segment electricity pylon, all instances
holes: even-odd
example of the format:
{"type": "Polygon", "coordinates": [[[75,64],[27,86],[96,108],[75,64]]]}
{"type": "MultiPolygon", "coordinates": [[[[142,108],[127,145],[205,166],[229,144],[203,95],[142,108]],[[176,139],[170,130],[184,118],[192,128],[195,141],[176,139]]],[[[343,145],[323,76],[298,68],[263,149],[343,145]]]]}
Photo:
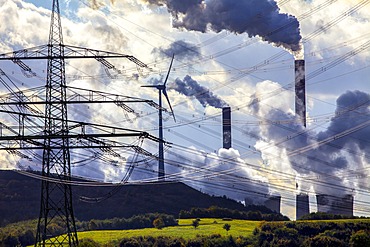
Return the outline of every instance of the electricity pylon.
{"type": "Polygon", "coordinates": [[[164,151],[163,130],[163,119],[162,110],[163,112],[162,103],[162,92],[165,97],[170,108],[175,122],[176,122],[175,115],[174,115],[172,107],[170,103],[166,89],[166,85],[172,66],[174,58],[174,55],[173,55],[165,80],[163,84],[153,85],[146,85],[141,87],[149,87],[158,89],[159,95],[159,111],[158,116],[159,114],[159,152],[158,154],[159,158],[158,163],[158,180],[163,181],[165,178],[164,155],[164,151]]]}
{"type": "MultiPolygon", "coordinates": [[[[19,115],[19,129],[18,133],[2,123],[0,129],[4,128],[12,134],[8,136],[0,135],[0,141],[7,141],[2,143],[0,149],[14,152],[22,158],[28,158],[18,150],[43,149],[42,162],[42,184],[40,209],[35,246],[43,246],[47,245],[54,246],[78,246],[78,240],[72,202],[71,175],[70,146],[77,148],[84,148],[88,147],[99,148],[105,152],[117,155],[111,147],[129,147],[146,155],[151,155],[137,146],[127,145],[116,142],[110,142],[102,138],[107,137],[134,136],[152,139],[158,142],[158,139],[144,132],[125,129],[112,126],[105,126],[68,120],[67,105],[73,103],[95,103],[90,91],[89,97],[78,97],[79,100],[67,100],[67,89],[65,71],[65,59],[94,58],[107,69],[111,69],[120,72],[104,58],[125,58],[136,64],[138,67],[147,68],[145,64],[134,57],[128,55],[73,46],[64,45],[59,4],[58,0],[53,0],[49,38],[49,44],[0,55],[0,60],[11,60],[21,68],[25,76],[31,77],[36,74],[21,60],[36,59],[47,59],[47,76],[45,90],[45,101],[32,102],[21,92],[15,92],[8,88],[11,92],[10,97],[1,101],[0,112],[7,113],[16,119],[19,115]],[[44,125],[42,133],[38,133],[31,135],[25,134],[25,121],[34,121],[30,118],[42,120],[44,125]],[[51,234],[50,227],[60,219],[67,233],[57,238],[51,234]],[[87,127],[91,128],[96,127],[110,129],[111,133],[107,131],[97,134],[87,133],[87,127]],[[43,104],[45,108],[44,114],[32,107],[37,104],[43,104]],[[81,129],[79,134],[72,134],[71,130],[81,129]],[[71,145],[71,139],[78,140],[71,145]],[[10,109],[4,109],[5,103],[10,109]],[[70,122],[74,125],[69,126],[70,122]]],[[[99,102],[106,103],[113,102],[127,111],[131,111],[124,103],[125,101],[142,102],[155,106],[154,102],[136,99],[116,99],[108,100],[103,96],[99,102]]],[[[4,82],[3,76],[7,75],[1,70],[0,81],[4,82]]],[[[95,95],[109,95],[94,91],[95,95]]]]}

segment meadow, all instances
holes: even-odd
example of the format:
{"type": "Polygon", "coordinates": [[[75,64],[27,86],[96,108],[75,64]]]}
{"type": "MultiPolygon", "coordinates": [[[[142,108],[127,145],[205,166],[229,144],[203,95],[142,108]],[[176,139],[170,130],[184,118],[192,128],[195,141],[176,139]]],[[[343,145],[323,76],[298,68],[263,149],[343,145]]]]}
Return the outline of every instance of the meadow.
{"type": "Polygon", "coordinates": [[[202,235],[207,236],[215,234],[219,234],[222,236],[232,235],[233,236],[251,236],[254,230],[260,223],[260,221],[237,220],[227,221],[223,221],[222,219],[202,218],[198,227],[194,228],[192,224],[193,219],[179,219],[179,226],[168,227],[162,228],[164,229],[149,228],[133,230],[105,230],[91,231],[79,232],[78,235],[79,239],[89,238],[101,244],[105,244],[111,241],[126,238],[145,236],[159,237],[157,236],[176,237],[186,239],[191,239],[196,238],[197,235],[202,235]],[[229,231],[227,232],[223,227],[226,223],[231,226],[229,231]]]}

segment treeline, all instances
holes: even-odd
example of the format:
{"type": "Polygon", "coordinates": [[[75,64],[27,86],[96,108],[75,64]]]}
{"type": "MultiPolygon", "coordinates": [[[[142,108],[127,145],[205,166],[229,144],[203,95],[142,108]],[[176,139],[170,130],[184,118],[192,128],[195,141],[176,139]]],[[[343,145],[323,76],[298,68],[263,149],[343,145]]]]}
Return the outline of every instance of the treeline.
{"type": "Polygon", "coordinates": [[[123,218],[116,218],[104,220],[91,220],[88,222],[82,222],[80,225],[80,230],[120,230],[135,229],[150,228],[154,227],[153,223],[156,219],[160,219],[163,223],[163,227],[174,226],[178,226],[178,221],[171,215],[155,213],[149,213],[149,214],[133,216],[133,217],[127,219],[123,218]]]}
{"type": "MultiPolygon", "coordinates": [[[[118,218],[103,220],[76,221],[76,225],[77,231],[85,231],[102,229],[107,230],[118,230],[137,229],[154,227],[153,222],[158,218],[162,224],[161,227],[172,226],[178,225],[178,223],[174,216],[170,215],[155,213],[149,213],[151,214],[140,215],[125,219],[126,218],[118,218]]],[[[21,246],[34,245],[37,225],[37,220],[32,220],[9,224],[6,227],[0,228],[0,247],[6,247],[21,246]]],[[[55,218],[52,224],[49,224],[48,228],[51,235],[56,236],[63,234],[67,231],[63,219],[55,218]]]]}
{"type": "Polygon", "coordinates": [[[280,214],[274,213],[264,213],[264,214],[259,211],[247,211],[249,212],[228,209],[226,208],[222,208],[215,206],[207,208],[193,208],[189,211],[184,210],[180,211],[179,216],[180,219],[199,218],[228,218],[245,220],[268,221],[289,221],[289,218],[280,214]]]}
{"type": "Polygon", "coordinates": [[[359,217],[355,216],[343,215],[330,214],[322,212],[312,212],[312,213],[305,215],[300,218],[300,220],[324,220],[341,219],[353,219],[368,218],[366,217],[359,217]]]}
{"type": "Polygon", "coordinates": [[[314,222],[306,221],[300,221],[296,222],[263,222],[260,227],[255,229],[254,234],[256,238],[255,246],[267,247],[270,246],[287,246],[296,247],[300,246],[307,247],[334,246],[338,247],[357,246],[370,246],[370,221],[319,221],[314,222]]]}

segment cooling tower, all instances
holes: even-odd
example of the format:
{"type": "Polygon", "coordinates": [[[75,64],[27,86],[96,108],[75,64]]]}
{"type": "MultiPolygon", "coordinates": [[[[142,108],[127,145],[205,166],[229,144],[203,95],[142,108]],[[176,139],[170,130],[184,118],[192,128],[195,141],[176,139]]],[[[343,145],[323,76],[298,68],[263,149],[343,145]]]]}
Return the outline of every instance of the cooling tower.
{"type": "Polygon", "coordinates": [[[353,216],[353,200],[354,200],[353,196],[349,194],[345,195],[342,197],[333,196],[322,194],[320,195],[316,195],[317,201],[317,206],[318,212],[325,212],[325,213],[341,215],[353,216]]]}
{"type": "Polygon", "coordinates": [[[277,213],[281,213],[280,212],[281,196],[269,196],[265,202],[264,201],[264,206],[265,206],[271,210],[277,213]]]}
{"type": "Polygon", "coordinates": [[[281,205],[281,196],[279,195],[274,195],[266,194],[263,199],[254,197],[253,196],[245,198],[244,202],[246,206],[249,205],[255,205],[264,206],[272,211],[277,212],[275,213],[280,213],[281,205]]]}
{"type": "Polygon", "coordinates": [[[309,210],[309,196],[306,194],[298,194],[300,195],[296,195],[296,220],[302,219],[301,218],[301,217],[310,213],[309,210]]]}
{"type": "Polygon", "coordinates": [[[305,85],[305,61],[303,60],[295,60],[295,111],[296,115],[301,121],[304,127],[306,127],[306,106],[305,85]]]}
{"type": "Polygon", "coordinates": [[[223,134],[223,148],[227,149],[231,148],[231,108],[229,107],[225,107],[223,108],[222,109],[222,116],[223,134]]]}

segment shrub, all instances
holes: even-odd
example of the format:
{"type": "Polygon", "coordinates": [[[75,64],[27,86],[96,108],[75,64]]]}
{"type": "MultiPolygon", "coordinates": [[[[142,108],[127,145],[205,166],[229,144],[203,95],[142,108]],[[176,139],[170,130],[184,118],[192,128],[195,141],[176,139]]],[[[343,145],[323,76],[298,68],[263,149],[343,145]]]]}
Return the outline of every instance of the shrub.
{"type": "Polygon", "coordinates": [[[353,247],[359,247],[366,246],[370,246],[370,232],[366,232],[365,230],[361,230],[356,232],[350,237],[350,245],[353,247]]]}
{"type": "Polygon", "coordinates": [[[226,223],[226,224],[223,225],[223,229],[225,229],[228,233],[229,229],[230,231],[231,225],[226,223]]]}
{"type": "Polygon", "coordinates": [[[345,245],[346,244],[342,241],[336,238],[331,237],[323,235],[318,235],[312,238],[309,238],[304,241],[303,246],[310,247],[324,247],[322,246],[329,247],[344,247],[345,245]]]}
{"type": "Polygon", "coordinates": [[[81,239],[79,242],[78,247],[99,247],[100,245],[100,244],[89,238],[83,238],[85,239],[81,239]]]}
{"type": "Polygon", "coordinates": [[[162,229],[165,225],[165,224],[162,218],[160,217],[158,218],[156,218],[153,222],[153,226],[158,229],[162,229]]]}
{"type": "Polygon", "coordinates": [[[192,221],[192,225],[194,228],[195,230],[199,225],[199,221],[200,220],[196,219],[192,221]]]}

